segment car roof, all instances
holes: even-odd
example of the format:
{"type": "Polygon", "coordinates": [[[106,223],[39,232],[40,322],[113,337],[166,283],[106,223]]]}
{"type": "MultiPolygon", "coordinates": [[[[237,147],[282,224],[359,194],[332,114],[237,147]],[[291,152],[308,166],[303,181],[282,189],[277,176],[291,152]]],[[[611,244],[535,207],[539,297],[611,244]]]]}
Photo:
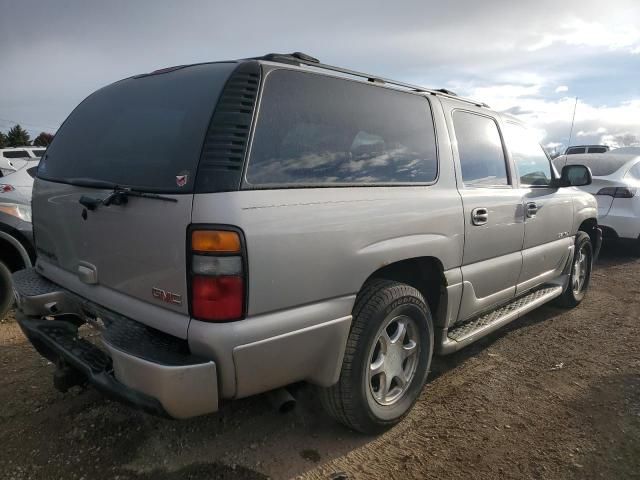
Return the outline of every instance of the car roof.
{"type": "Polygon", "coordinates": [[[163,68],[147,73],[135,75],[129,78],[136,78],[149,75],[168,73],[180,69],[200,65],[216,63],[240,63],[250,61],[255,61],[265,65],[316,73],[322,75],[354,79],[377,86],[400,89],[414,93],[444,97],[461,103],[472,104],[478,107],[490,108],[487,104],[476,100],[458,96],[456,93],[444,88],[428,88],[386,78],[376,75],[322,63],[317,59],[309,55],[299,52],[294,52],[289,54],[271,53],[261,56],[215,62],[204,62],[163,68]]]}

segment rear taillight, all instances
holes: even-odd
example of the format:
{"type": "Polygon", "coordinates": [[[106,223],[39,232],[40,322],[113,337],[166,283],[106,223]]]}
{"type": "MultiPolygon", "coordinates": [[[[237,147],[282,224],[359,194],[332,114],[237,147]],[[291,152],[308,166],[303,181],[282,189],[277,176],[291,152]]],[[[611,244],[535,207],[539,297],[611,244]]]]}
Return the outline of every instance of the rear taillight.
{"type": "Polygon", "coordinates": [[[615,198],[633,198],[637,192],[637,188],[619,187],[607,187],[603,188],[597,192],[597,195],[611,196],[615,198]]]}
{"type": "Polygon", "coordinates": [[[241,234],[235,231],[227,230],[209,230],[199,229],[191,231],[189,240],[191,248],[190,265],[191,285],[191,312],[193,317],[199,320],[218,322],[238,320],[244,317],[245,295],[246,290],[244,266],[245,262],[241,234]]]}
{"type": "Polygon", "coordinates": [[[0,193],[6,193],[14,191],[15,189],[12,185],[6,184],[0,184],[0,193]]]}

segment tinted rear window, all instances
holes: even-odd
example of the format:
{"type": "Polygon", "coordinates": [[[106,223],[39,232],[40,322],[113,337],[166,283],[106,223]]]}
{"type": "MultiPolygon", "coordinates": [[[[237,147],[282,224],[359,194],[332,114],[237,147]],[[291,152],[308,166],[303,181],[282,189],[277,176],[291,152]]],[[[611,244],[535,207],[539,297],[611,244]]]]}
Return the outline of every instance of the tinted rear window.
{"type": "Polygon", "coordinates": [[[44,154],[45,150],[46,149],[35,149],[31,151],[34,155],[35,156],[39,158],[44,154]]]}
{"type": "Polygon", "coordinates": [[[6,151],[2,152],[3,157],[6,158],[13,159],[17,159],[30,158],[29,154],[27,151],[23,150],[13,150],[11,151],[6,151]]]}
{"type": "Polygon", "coordinates": [[[262,99],[246,177],[248,186],[363,184],[388,183],[430,183],[437,177],[437,163],[435,135],[429,102],[424,97],[343,79],[278,69],[268,75],[262,99]]]}
{"type": "Polygon", "coordinates": [[[219,95],[235,63],[217,63],[182,68],[168,73],[151,75],[123,80],[102,89],[91,95],[75,109],[56,134],[39,167],[38,177],[61,182],[82,178],[104,181],[149,190],[182,193],[192,191],[203,140],[219,95]],[[180,186],[177,177],[186,176],[186,185],[180,186]]]}

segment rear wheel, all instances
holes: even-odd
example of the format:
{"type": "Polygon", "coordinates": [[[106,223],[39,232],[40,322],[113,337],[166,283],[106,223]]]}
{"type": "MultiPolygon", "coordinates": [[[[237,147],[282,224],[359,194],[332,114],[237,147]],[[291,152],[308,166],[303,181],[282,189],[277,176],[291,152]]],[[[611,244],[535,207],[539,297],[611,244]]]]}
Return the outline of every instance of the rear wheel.
{"type": "Polygon", "coordinates": [[[558,299],[556,303],[560,306],[570,308],[577,306],[583,300],[589,285],[592,268],[593,254],[592,246],[590,238],[587,233],[580,231],[576,234],[575,247],[575,251],[569,281],[562,295],[558,299]]]}
{"type": "Polygon", "coordinates": [[[13,291],[12,286],[11,273],[7,266],[2,262],[0,260],[0,319],[3,318],[13,303],[13,291]]]}
{"type": "Polygon", "coordinates": [[[433,351],[433,328],[430,312],[421,294],[414,288],[402,283],[385,280],[374,280],[364,287],[356,302],[353,322],[346,349],[340,379],[336,385],[322,390],[322,402],[329,414],[347,426],[363,433],[378,433],[398,423],[409,411],[417,399],[426,380],[433,351]]]}

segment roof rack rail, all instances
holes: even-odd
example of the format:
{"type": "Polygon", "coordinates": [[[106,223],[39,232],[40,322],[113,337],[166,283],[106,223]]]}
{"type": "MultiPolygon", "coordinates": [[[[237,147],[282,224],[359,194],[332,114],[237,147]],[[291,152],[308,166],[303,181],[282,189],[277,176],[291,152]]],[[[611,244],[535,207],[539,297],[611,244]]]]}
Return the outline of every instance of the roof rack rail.
{"type": "Polygon", "coordinates": [[[365,79],[369,82],[380,84],[387,84],[407,89],[414,92],[425,93],[453,98],[472,104],[476,106],[489,108],[488,104],[471,99],[460,97],[455,93],[449,90],[443,88],[439,89],[431,89],[382,77],[373,76],[369,74],[336,66],[321,63],[317,58],[301,52],[295,52],[290,54],[274,53],[270,53],[260,57],[253,57],[247,60],[261,60],[304,66],[332,71],[365,79]]]}

